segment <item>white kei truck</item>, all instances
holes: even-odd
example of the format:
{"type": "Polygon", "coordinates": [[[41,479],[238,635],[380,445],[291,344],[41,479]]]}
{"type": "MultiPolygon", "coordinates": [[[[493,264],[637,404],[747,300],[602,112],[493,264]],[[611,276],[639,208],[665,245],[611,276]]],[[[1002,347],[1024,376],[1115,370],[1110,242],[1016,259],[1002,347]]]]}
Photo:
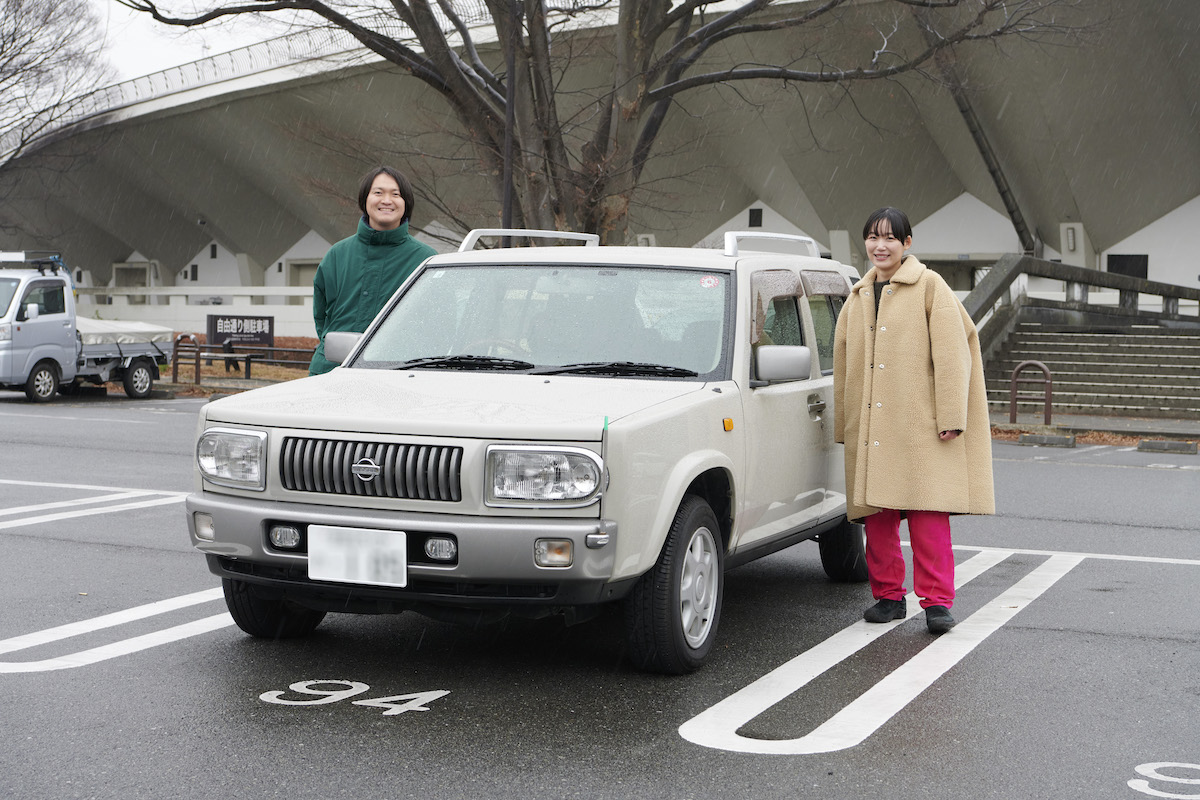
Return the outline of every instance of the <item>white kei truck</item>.
{"type": "Polygon", "coordinates": [[[414,272],[363,334],[330,331],[324,339],[326,357],[341,365],[330,372],[214,400],[199,412],[194,490],[186,502],[190,538],[221,582],[233,620],[248,634],[271,639],[309,635],[328,612],[375,614],[411,610],[434,618],[479,625],[513,614],[584,620],[609,603],[622,605],[629,660],[638,668],[672,675],[696,670],[710,654],[719,624],[726,570],[805,540],[817,540],[824,572],[835,581],[866,580],[862,527],[846,520],[843,446],[833,440],[833,336],[836,317],[857,273],[820,255],[811,238],[754,232],[726,234],[726,249],[599,246],[596,235],[556,232],[487,230],[470,233],[459,252],[433,256],[414,272]],[[473,249],[481,236],[581,238],[582,245],[473,249]],[[763,238],[792,253],[746,250],[763,238]]]}
{"type": "Polygon", "coordinates": [[[128,398],[143,399],[151,394],[154,381],[160,378],[162,368],[169,364],[173,335],[172,329],[140,322],[100,320],[77,317],[73,283],[69,271],[57,255],[39,256],[22,252],[0,252],[0,388],[23,390],[30,401],[51,402],[58,393],[73,395],[84,383],[99,385],[109,381],[121,383],[128,398]]]}

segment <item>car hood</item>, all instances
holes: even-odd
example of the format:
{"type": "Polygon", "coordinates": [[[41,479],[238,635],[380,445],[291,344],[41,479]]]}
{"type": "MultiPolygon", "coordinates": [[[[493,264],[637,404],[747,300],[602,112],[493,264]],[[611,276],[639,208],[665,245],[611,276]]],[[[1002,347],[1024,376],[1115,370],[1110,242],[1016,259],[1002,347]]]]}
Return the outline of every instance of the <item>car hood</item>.
{"type": "Polygon", "coordinates": [[[704,383],[680,381],[421,370],[336,369],[327,374],[281,383],[213,401],[204,408],[208,423],[235,424],[328,431],[477,438],[579,441],[599,441],[605,425],[649,407],[704,389],[704,383]]]}

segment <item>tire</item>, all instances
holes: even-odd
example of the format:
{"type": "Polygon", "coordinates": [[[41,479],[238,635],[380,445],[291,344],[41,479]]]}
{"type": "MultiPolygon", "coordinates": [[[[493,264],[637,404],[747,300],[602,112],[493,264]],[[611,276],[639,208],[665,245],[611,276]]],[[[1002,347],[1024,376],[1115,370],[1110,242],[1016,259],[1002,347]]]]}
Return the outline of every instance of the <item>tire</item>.
{"type": "Polygon", "coordinates": [[[831,580],[839,582],[862,582],[868,579],[865,551],[865,536],[863,526],[844,520],[840,525],[820,535],[818,541],[822,565],[827,575],[831,580]]]}
{"type": "Polygon", "coordinates": [[[709,505],[699,497],[688,495],[680,504],[657,564],[641,577],[625,602],[625,625],[630,658],[639,669],[668,674],[685,674],[697,670],[708,657],[718,628],[724,587],[723,563],[724,557],[718,522],[709,505]]]}
{"type": "Polygon", "coordinates": [[[25,394],[30,401],[41,403],[48,402],[54,399],[58,391],[59,379],[57,365],[50,361],[42,361],[37,364],[29,375],[25,384],[25,394]]]}
{"type": "Polygon", "coordinates": [[[144,399],[150,396],[153,387],[154,373],[152,369],[145,360],[136,360],[125,370],[122,379],[124,390],[127,396],[132,399],[144,399]]]}
{"type": "Polygon", "coordinates": [[[274,639],[301,638],[311,633],[325,617],[325,612],[305,608],[285,599],[282,592],[236,580],[226,578],[221,580],[228,609],[238,627],[251,636],[274,639]]]}

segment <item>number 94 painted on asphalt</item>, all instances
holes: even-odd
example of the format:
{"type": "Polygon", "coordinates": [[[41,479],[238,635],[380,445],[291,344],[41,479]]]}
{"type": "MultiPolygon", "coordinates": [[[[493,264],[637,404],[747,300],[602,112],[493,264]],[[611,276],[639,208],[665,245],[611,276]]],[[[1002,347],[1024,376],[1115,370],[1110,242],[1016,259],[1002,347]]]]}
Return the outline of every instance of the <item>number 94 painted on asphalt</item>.
{"type": "MultiPolygon", "coordinates": [[[[290,684],[288,692],[310,696],[304,699],[288,699],[284,697],[287,691],[275,690],[262,693],[259,699],[275,704],[293,706],[311,706],[331,704],[364,694],[370,689],[369,685],[360,682],[344,680],[307,680],[290,684]],[[332,689],[317,687],[340,687],[332,689]]],[[[449,694],[448,690],[431,691],[352,701],[353,705],[386,709],[382,715],[391,716],[411,711],[429,711],[427,704],[449,694]]]]}

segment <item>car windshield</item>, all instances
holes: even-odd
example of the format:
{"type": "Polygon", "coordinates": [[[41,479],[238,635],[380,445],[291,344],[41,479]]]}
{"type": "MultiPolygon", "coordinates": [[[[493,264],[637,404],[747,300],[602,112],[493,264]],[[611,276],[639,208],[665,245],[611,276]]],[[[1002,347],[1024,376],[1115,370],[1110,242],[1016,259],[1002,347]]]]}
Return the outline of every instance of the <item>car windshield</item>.
{"type": "Polygon", "coordinates": [[[726,379],[728,371],[727,322],[733,300],[730,276],[725,272],[664,268],[547,265],[471,266],[437,266],[423,271],[392,308],[353,363],[353,367],[493,370],[671,379],[726,379]]]}
{"type": "Polygon", "coordinates": [[[19,284],[19,279],[11,278],[0,278],[0,317],[6,315],[13,297],[19,284]]]}

